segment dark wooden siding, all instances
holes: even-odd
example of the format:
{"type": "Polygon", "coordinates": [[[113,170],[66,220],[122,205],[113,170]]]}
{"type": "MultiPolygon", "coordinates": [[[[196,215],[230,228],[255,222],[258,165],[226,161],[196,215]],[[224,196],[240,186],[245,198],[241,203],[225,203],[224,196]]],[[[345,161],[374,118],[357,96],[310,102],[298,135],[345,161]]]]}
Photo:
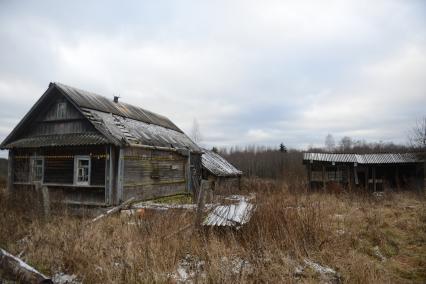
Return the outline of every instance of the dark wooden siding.
{"type": "Polygon", "coordinates": [[[20,149],[15,152],[14,167],[14,188],[19,189],[34,188],[29,179],[30,173],[30,157],[37,155],[44,158],[44,174],[43,181],[48,187],[51,194],[52,200],[59,199],[70,202],[101,204],[105,201],[105,172],[106,150],[105,146],[89,146],[85,147],[50,147],[35,149],[20,149]],[[74,186],[74,158],[78,155],[91,157],[91,181],[89,186],[74,186]]]}
{"type": "Polygon", "coordinates": [[[91,184],[94,185],[105,185],[105,158],[93,157],[91,160],[91,184]]]}
{"type": "Polygon", "coordinates": [[[29,180],[30,168],[29,163],[30,165],[30,158],[27,156],[16,156],[14,160],[13,180],[16,182],[28,182],[29,180]]]}
{"type": "Polygon", "coordinates": [[[73,156],[65,157],[53,157],[45,156],[45,163],[44,182],[47,183],[69,184],[73,184],[74,159],[73,156]]]}
{"type": "Polygon", "coordinates": [[[80,133],[95,132],[94,128],[72,104],[67,101],[64,97],[57,95],[49,102],[35,119],[25,137],[45,135],[67,134],[80,133]],[[64,110],[61,116],[59,116],[58,107],[59,103],[64,106],[64,110]]]}
{"type": "Polygon", "coordinates": [[[123,200],[125,200],[131,197],[135,197],[141,199],[146,199],[160,196],[164,196],[186,191],[186,168],[187,158],[178,154],[173,152],[153,150],[138,148],[126,148],[124,152],[123,200]]]}

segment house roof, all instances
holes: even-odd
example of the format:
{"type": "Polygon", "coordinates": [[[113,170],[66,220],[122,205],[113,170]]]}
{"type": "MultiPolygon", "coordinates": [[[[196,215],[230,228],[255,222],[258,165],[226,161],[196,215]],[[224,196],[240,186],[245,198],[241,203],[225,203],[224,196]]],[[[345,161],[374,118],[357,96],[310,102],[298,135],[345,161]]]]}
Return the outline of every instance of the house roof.
{"type": "Polygon", "coordinates": [[[8,137],[1,143],[1,148],[26,147],[37,147],[75,145],[94,145],[98,144],[135,145],[158,147],[172,149],[188,149],[192,151],[201,153],[202,149],[197,145],[166,117],[135,106],[119,102],[116,103],[102,96],[58,83],[50,83],[48,89],[16,127],[8,137]],[[52,90],[57,90],[68,99],[85,118],[87,118],[99,133],[92,133],[65,135],[50,135],[17,139],[13,139],[16,131],[25,124],[29,122],[33,112],[35,112],[52,90]]]}
{"type": "Polygon", "coordinates": [[[347,163],[370,164],[387,164],[410,163],[415,163],[420,161],[414,153],[387,153],[365,154],[356,154],[334,153],[304,153],[303,161],[313,161],[328,162],[347,163]]]}
{"type": "Polygon", "coordinates": [[[55,146],[67,146],[90,145],[96,145],[107,144],[108,140],[104,137],[98,134],[94,133],[89,133],[87,134],[76,134],[54,135],[48,135],[36,137],[31,137],[19,139],[12,142],[8,144],[8,148],[34,148],[38,147],[55,146]]]}
{"type": "Polygon", "coordinates": [[[166,117],[136,106],[120,102],[114,102],[112,100],[100,95],[73,87],[68,86],[61,83],[50,83],[55,86],[76,104],[81,108],[85,108],[113,114],[143,122],[160,126],[183,133],[175,124],[166,117]]]}
{"type": "Polygon", "coordinates": [[[242,171],[239,170],[221,156],[218,154],[214,152],[209,150],[203,149],[204,153],[202,155],[202,166],[215,176],[224,176],[222,177],[231,176],[238,176],[242,175],[242,171]]]}

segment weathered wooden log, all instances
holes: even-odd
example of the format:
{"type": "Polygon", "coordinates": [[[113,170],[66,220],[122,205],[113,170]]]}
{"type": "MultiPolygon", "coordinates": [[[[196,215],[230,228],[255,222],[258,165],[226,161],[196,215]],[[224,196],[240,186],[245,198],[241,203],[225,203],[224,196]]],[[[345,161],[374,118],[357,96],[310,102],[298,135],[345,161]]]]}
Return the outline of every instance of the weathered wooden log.
{"type": "Polygon", "coordinates": [[[201,227],[202,223],[202,218],[205,205],[205,198],[206,186],[207,182],[204,180],[202,180],[200,186],[198,194],[197,206],[195,222],[195,226],[198,228],[201,227]]]}
{"type": "Polygon", "coordinates": [[[92,223],[96,222],[101,219],[105,217],[113,214],[118,212],[123,209],[127,208],[131,203],[135,201],[135,198],[133,197],[124,202],[120,205],[110,209],[105,213],[102,214],[98,216],[92,220],[92,223]]]}
{"type": "Polygon", "coordinates": [[[0,248],[0,275],[6,280],[19,281],[19,283],[32,284],[45,284],[49,283],[53,284],[53,281],[46,276],[39,272],[37,270],[30,266],[19,258],[11,254],[0,248]]]}

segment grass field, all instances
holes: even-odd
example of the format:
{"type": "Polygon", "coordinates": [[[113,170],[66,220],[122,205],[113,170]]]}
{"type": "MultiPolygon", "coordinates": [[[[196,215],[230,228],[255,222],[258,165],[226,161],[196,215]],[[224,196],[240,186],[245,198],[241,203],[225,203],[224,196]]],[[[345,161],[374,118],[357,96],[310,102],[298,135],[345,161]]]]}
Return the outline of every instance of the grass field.
{"type": "Polygon", "coordinates": [[[25,260],[49,276],[59,271],[75,275],[85,283],[110,283],[177,282],[176,269],[183,261],[195,271],[192,280],[202,282],[226,282],[315,283],[319,281],[351,283],[426,283],[426,205],[424,196],[408,192],[386,194],[380,198],[370,195],[309,193],[291,193],[285,184],[260,180],[245,180],[243,186],[245,193],[256,192],[256,210],[250,222],[239,230],[207,230],[197,231],[192,227],[179,233],[180,229],[194,222],[194,214],[188,211],[170,210],[158,212],[149,211],[142,217],[113,216],[91,225],[88,218],[66,215],[66,208],[62,208],[63,212],[44,219],[27,200],[7,198],[3,192],[0,196],[0,247],[20,256],[25,260]],[[336,277],[327,278],[307,264],[311,262],[336,270],[336,277]]]}

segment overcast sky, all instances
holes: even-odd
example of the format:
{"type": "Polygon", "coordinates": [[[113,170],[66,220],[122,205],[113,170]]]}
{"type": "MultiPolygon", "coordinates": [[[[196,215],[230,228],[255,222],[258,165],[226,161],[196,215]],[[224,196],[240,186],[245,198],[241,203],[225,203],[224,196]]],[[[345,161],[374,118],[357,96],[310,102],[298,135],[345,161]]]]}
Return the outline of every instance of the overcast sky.
{"type": "Polygon", "coordinates": [[[222,146],[256,144],[278,145],[282,141],[290,147],[305,148],[310,145],[323,145],[326,134],[331,132],[337,140],[345,135],[366,140],[405,143],[408,131],[419,117],[426,115],[426,1],[393,0],[319,1],[96,1],[16,1],[0,0],[0,141],[6,136],[48,87],[49,82],[56,81],[111,97],[119,93],[122,101],[137,105],[167,116],[186,132],[190,131],[194,118],[198,119],[205,146],[222,146]]]}

